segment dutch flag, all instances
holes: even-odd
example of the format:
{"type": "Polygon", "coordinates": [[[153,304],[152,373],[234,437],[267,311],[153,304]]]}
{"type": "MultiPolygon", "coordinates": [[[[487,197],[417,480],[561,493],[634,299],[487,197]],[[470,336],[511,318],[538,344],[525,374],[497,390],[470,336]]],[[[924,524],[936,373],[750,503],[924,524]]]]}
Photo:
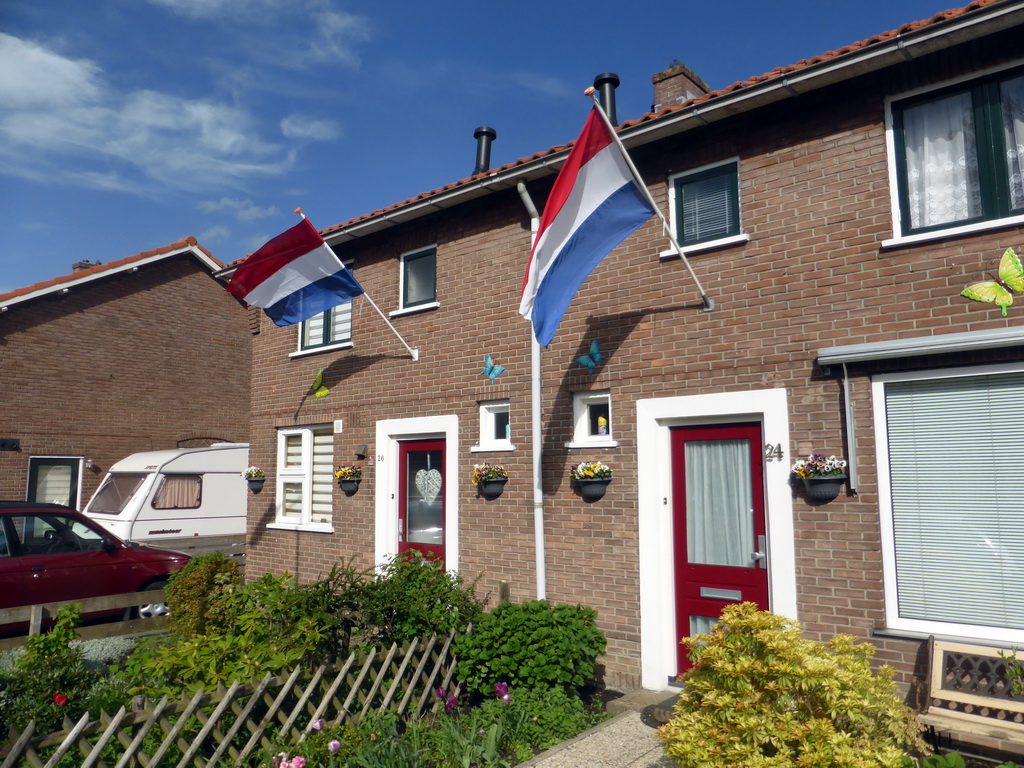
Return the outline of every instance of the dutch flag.
{"type": "Polygon", "coordinates": [[[248,304],[261,307],[278,327],[296,324],[365,293],[362,287],[307,219],[303,218],[299,224],[274,238],[248,257],[235,271],[227,287],[230,293],[248,304]]]}
{"type": "Polygon", "coordinates": [[[595,106],[557,178],[543,212],[524,281],[520,314],[532,322],[536,341],[545,348],[552,341],[559,323],[575,294],[592,270],[606,255],[653,215],[655,211],[633,175],[622,151],[595,106]]]}

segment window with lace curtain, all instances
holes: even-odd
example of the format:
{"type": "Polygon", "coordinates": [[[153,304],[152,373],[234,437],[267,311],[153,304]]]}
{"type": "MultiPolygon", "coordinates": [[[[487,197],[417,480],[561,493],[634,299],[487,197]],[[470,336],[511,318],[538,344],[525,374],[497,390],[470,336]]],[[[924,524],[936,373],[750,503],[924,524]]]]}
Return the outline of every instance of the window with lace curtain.
{"type": "Polygon", "coordinates": [[[893,103],[892,111],[900,216],[900,234],[907,235],[996,220],[1024,214],[1024,183],[1021,178],[1024,159],[1024,72],[1018,69],[893,103]]]}
{"type": "Polygon", "coordinates": [[[333,531],[333,427],[326,426],[288,429],[278,431],[276,515],[275,527],[298,528],[328,532],[333,531]]]}

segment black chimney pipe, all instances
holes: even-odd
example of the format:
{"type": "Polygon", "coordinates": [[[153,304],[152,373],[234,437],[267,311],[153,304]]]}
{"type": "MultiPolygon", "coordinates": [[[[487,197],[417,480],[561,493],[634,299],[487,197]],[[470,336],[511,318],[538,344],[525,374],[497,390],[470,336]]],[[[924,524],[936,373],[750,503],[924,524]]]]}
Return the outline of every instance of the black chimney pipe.
{"type": "Polygon", "coordinates": [[[619,125],[616,114],[615,90],[621,82],[616,74],[608,72],[599,75],[595,77],[593,85],[597,88],[600,95],[600,102],[611,124],[615,126],[619,125]]]}
{"type": "Polygon", "coordinates": [[[480,126],[474,132],[474,138],[477,139],[477,148],[476,163],[473,175],[485,172],[490,168],[490,160],[491,142],[496,139],[497,134],[493,128],[486,126],[480,126]]]}

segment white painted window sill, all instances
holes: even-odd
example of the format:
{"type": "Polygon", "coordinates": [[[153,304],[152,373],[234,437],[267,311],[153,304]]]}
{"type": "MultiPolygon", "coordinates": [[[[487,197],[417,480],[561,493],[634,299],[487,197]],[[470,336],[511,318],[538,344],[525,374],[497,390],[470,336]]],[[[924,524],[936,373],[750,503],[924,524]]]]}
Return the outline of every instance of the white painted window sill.
{"type": "Polygon", "coordinates": [[[1024,225],[1024,215],[1010,217],[955,227],[951,227],[919,234],[895,237],[882,241],[879,247],[883,250],[907,246],[919,243],[925,243],[938,241],[967,234],[979,233],[1009,227],[1024,225]]]}
{"type": "Polygon", "coordinates": [[[595,448],[618,447],[617,441],[609,439],[610,440],[581,442],[569,442],[565,443],[565,447],[574,449],[581,448],[595,448]]]}
{"type": "MultiPolygon", "coordinates": [[[[749,234],[741,233],[741,234],[719,239],[686,246],[681,245],[680,250],[683,255],[689,255],[745,243],[750,240],[749,234]]],[[[672,249],[659,254],[660,261],[664,261],[680,257],[676,250],[672,249]]]]}
{"type": "Polygon", "coordinates": [[[473,453],[484,452],[510,452],[515,450],[515,446],[509,443],[494,444],[490,444],[470,447],[470,451],[473,453]]]}
{"type": "Polygon", "coordinates": [[[353,348],[354,344],[350,341],[336,344],[328,345],[296,351],[289,354],[289,358],[294,358],[303,357],[320,353],[353,348]]]}
{"type": "Polygon", "coordinates": [[[389,317],[396,317],[418,313],[433,310],[440,307],[440,303],[436,301],[413,307],[400,309],[389,313],[389,317]]]}
{"type": "Polygon", "coordinates": [[[334,530],[332,525],[323,523],[311,524],[300,524],[282,523],[278,522],[269,524],[268,523],[267,528],[273,530],[280,530],[313,533],[324,533],[333,534],[334,530]]]}

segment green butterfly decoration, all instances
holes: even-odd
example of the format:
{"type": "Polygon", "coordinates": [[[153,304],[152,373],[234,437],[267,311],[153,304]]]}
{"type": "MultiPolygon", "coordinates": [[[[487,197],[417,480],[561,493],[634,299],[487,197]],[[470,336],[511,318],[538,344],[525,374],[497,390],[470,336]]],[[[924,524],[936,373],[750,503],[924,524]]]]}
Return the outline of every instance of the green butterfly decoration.
{"type": "Polygon", "coordinates": [[[960,294],[965,297],[975,301],[995,304],[1001,308],[1002,316],[1007,316],[1007,308],[1013,304],[1012,292],[1020,293],[1024,292],[1024,269],[1019,258],[1012,248],[1007,248],[1000,260],[997,279],[974,283],[966,287],[960,294]]]}
{"type": "Polygon", "coordinates": [[[313,392],[316,399],[321,399],[327,396],[331,391],[323,385],[323,369],[320,369],[316,375],[310,389],[313,392]]]}

